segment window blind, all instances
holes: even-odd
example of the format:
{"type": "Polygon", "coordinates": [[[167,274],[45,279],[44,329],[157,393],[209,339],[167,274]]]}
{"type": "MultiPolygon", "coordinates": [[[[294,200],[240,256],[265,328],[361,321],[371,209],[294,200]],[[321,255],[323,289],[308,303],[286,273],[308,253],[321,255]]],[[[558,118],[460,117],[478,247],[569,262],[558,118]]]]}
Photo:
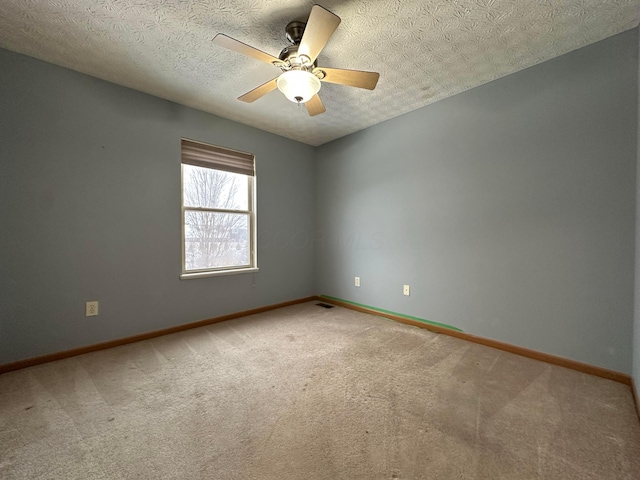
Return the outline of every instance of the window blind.
{"type": "Polygon", "coordinates": [[[208,168],[213,168],[229,172],[255,176],[255,158],[253,154],[236,151],[216,146],[202,143],[186,139],[181,139],[181,163],[208,168]]]}

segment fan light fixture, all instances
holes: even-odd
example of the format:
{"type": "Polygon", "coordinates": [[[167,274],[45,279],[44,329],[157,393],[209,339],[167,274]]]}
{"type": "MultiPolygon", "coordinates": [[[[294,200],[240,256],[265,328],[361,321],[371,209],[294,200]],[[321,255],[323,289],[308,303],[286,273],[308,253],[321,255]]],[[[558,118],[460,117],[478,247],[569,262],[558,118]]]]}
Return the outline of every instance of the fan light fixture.
{"type": "Polygon", "coordinates": [[[299,105],[304,104],[309,115],[313,117],[326,111],[318,93],[322,82],[372,90],[376,87],[380,73],[355,70],[322,67],[318,69],[317,62],[318,56],[323,49],[341,21],[339,17],[319,5],[314,5],[306,23],[298,20],[291,21],[285,28],[286,38],[289,43],[277,57],[271,55],[221,33],[214,37],[213,42],[220,46],[279,68],[283,73],[239,97],[238,100],[248,103],[254,102],[277,88],[291,101],[299,105]]]}
{"type": "Polygon", "coordinates": [[[321,85],[320,81],[316,76],[309,72],[304,70],[290,70],[281,74],[277,79],[277,87],[290,101],[301,104],[305,103],[315,96],[320,89],[321,85]]]}

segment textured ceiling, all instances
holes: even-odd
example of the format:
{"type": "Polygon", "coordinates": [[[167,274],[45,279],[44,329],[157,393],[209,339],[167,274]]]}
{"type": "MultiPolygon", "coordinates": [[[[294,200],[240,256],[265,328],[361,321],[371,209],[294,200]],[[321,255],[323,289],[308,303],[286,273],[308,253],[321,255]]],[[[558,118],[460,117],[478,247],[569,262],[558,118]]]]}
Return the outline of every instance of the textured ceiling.
{"type": "Polygon", "coordinates": [[[19,52],[312,145],[321,144],[637,26],[640,18],[640,0],[326,0],[319,3],[342,18],[342,22],[317,61],[320,66],[377,71],[381,76],[375,91],[324,83],[319,93],[328,111],[312,118],[277,90],[249,105],[235,99],[280,73],[277,68],[214,45],[211,40],[219,31],[275,56],[285,47],[284,28],[290,20],[306,20],[314,1],[293,0],[0,0],[0,47],[19,52]]]}

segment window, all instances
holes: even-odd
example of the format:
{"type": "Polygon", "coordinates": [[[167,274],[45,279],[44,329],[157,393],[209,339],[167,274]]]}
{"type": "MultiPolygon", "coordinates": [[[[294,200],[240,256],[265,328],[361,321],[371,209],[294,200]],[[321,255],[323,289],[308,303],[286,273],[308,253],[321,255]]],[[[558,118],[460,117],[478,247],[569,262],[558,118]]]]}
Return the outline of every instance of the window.
{"type": "Polygon", "coordinates": [[[183,239],[182,278],[257,271],[255,244],[256,231],[255,198],[255,163],[253,155],[189,140],[182,139],[181,151],[182,173],[182,222],[183,239]]]}

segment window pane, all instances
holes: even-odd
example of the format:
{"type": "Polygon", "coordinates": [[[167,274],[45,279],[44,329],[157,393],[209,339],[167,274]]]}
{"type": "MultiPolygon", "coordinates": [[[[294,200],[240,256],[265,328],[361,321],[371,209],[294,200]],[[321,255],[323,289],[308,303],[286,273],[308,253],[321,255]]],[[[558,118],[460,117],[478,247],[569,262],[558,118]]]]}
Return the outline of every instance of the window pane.
{"type": "Polygon", "coordinates": [[[250,247],[249,214],[222,213],[214,212],[185,211],[185,267],[186,271],[193,270],[238,266],[250,266],[250,247]]]}
{"type": "Polygon", "coordinates": [[[183,164],[183,206],[215,208],[237,210],[249,210],[249,197],[248,193],[249,177],[245,175],[183,164]]]}

